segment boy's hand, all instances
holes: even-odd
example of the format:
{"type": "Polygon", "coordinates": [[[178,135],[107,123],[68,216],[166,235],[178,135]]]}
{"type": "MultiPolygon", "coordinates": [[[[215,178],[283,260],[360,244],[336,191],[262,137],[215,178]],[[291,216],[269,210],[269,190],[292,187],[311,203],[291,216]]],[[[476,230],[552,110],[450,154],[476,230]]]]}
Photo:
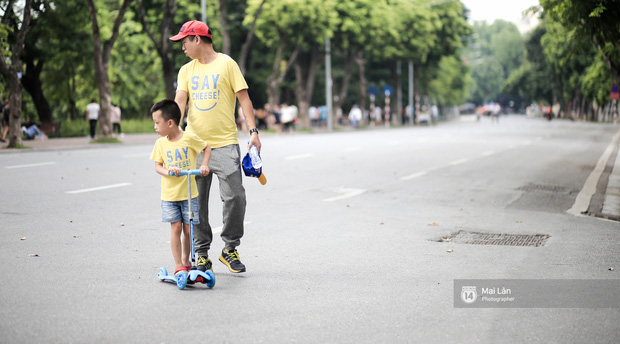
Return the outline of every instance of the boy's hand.
{"type": "Polygon", "coordinates": [[[177,167],[171,167],[173,168],[169,168],[169,172],[175,173],[173,174],[177,177],[181,176],[180,175],[180,173],[181,169],[177,167]]]}
{"type": "Polygon", "coordinates": [[[201,165],[200,168],[201,176],[206,176],[210,173],[210,169],[209,169],[208,165],[201,165]]]}

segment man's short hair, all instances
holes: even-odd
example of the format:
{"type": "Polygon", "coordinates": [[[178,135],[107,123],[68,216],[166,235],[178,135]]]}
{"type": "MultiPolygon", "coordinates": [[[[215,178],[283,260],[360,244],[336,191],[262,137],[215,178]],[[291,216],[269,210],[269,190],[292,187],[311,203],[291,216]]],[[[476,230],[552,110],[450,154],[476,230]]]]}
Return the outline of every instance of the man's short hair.
{"type": "MultiPolygon", "coordinates": [[[[196,37],[199,37],[204,43],[213,44],[212,38],[207,36],[200,36],[196,35],[192,37],[191,40],[194,41],[196,37]]],[[[209,31],[210,33],[210,28],[209,31]]]]}
{"type": "Polygon", "coordinates": [[[181,113],[179,107],[175,101],[170,99],[164,99],[152,105],[151,112],[152,114],[160,109],[162,118],[166,121],[171,120],[177,125],[179,125],[181,117],[181,113]]]}

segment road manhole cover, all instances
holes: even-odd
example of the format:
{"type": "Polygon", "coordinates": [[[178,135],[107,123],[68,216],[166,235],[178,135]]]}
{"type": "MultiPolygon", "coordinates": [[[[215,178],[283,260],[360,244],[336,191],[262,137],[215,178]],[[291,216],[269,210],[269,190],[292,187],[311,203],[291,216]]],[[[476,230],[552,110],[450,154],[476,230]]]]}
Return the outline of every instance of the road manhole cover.
{"type": "Polygon", "coordinates": [[[528,234],[530,235],[514,234],[486,233],[459,231],[458,233],[450,237],[445,238],[441,238],[440,242],[449,242],[459,244],[488,245],[513,246],[520,246],[535,247],[544,246],[547,240],[551,236],[542,234],[528,234]]]}
{"type": "Polygon", "coordinates": [[[568,188],[560,186],[551,185],[533,184],[529,184],[525,185],[518,188],[516,190],[530,192],[536,191],[540,192],[559,193],[570,193],[573,191],[568,188]]]}

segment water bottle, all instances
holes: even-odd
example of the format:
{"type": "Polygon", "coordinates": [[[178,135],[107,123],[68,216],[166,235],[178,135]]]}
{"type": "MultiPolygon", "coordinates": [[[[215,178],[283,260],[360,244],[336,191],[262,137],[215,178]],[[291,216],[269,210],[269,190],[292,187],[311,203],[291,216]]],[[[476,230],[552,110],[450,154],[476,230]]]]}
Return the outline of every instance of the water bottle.
{"type": "Polygon", "coordinates": [[[262,161],[259,154],[257,149],[256,146],[252,145],[249,151],[249,153],[251,161],[253,168],[257,170],[261,173],[259,177],[258,176],[259,182],[263,185],[265,185],[267,181],[265,176],[262,172],[262,161]]]}
{"type": "Polygon", "coordinates": [[[252,145],[249,151],[250,159],[251,157],[252,166],[256,169],[260,169],[262,166],[262,162],[258,152],[256,146],[252,145]]]}

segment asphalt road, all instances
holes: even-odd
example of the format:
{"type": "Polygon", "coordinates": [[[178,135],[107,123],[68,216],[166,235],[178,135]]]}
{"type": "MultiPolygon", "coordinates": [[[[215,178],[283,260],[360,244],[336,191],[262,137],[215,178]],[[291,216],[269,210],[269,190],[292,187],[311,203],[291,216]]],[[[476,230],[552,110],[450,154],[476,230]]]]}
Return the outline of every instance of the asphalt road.
{"type": "MultiPolygon", "coordinates": [[[[159,179],[149,158],[153,143],[9,153],[0,154],[0,272],[0,343],[171,343],[201,341],[209,343],[440,343],[616,343],[620,341],[620,309],[612,299],[609,308],[503,308],[465,309],[455,307],[454,282],[458,279],[567,279],[620,281],[620,223],[567,213],[619,126],[536,120],[510,115],[497,124],[461,120],[429,127],[381,129],[318,134],[262,135],[264,172],[269,182],[263,187],[256,179],[244,179],[247,195],[246,234],[238,250],[249,272],[233,275],[220,262],[214,262],[216,285],[212,290],[201,285],[181,290],[156,278],[160,265],[172,269],[168,225],[160,222],[159,179]],[[542,247],[528,247],[461,244],[441,241],[462,231],[471,232],[550,236],[542,247]]],[[[211,204],[212,227],[221,227],[221,205],[214,181],[211,204]]],[[[216,236],[211,254],[214,259],[224,243],[216,236]]],[[[542,294],[553,295],[555,290],[540,290],[542,294]]]]}

